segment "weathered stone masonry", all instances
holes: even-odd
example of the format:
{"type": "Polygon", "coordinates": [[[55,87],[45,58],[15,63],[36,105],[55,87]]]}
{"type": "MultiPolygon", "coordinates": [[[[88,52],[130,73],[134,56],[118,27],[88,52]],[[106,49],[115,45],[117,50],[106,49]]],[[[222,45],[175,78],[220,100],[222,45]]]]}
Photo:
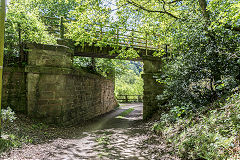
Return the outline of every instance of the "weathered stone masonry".
{"type": "Polygon", "coordinates": [[[4,67],[3,75],[4,73],[3,79],[3,83],[2,102],[3,108],[11,107],[13,109],[18,112],[22,112],[26,113],[27,107],[26,109],[27,104],[26,97],[26,73],[24,72],[24,68],[6,67],[4,67]]]}
{"type": "MultiPolygon", "coordinates": [[[[54,123],[69,124],[78,123],[92,118],[110,111],[117,106],[117,102],[114,96],[114,85],[113,81],[98,75],[87,73],[82,70],[74,70],[72,67],[72,63],[73,51],[67,47],[59,45],[55,46],[49,45],[32,44],[28,46],[28,65],[24,68],[20,69],[12,68],[4,68],[3,87],[3,104],[5,107],[9,106],[18,111],[27,112],[29,116],[41,119],[49,123],[54,123]]],[[[162,102],[159,101],[157,97],[163,93],[163,85],[158,83],[156,79],[161,72],[162,64],[161,59],[146,55],[142,57],[144,65],[144,74],[142,75],[144,82],[143,113],[143,119],[149,119],[158,110],[165,111],[161,106],[162,102]]]]}
{"type": "Polygon", "coordinates": [[[48,123],[71,124],[78,123],[84,121],[113,110],[117,105],[114,95],[114,83],[110,80],[98,75],[87,73],[81,70],[74,70],[72,67],[72,62],[73,52],[68,48],[64,46],[59,46],[32,44],[28,46],[29,50],[28,57],[28,65],[25,69],[26,75],[26,96],[27,102],[26,106],[28,114],[31,117],[38,118],[48,123]]]}
{"type": "Polygon", "coordinates": [[[163,107],[162,109],[161,106],[162,101],[159,101],[157,97],[163,93],[164,86],[156,81],[156,80],[161,73],[162,63],[160,58],[149,56],[143,56],[144,70],[144,74],[142,74],[142,79],[143,77],[144,84],[143,89],[144,87],[143,106],[143,119],[147,120],[147,119],[151,118],[154,113],[157,113],[157,111],[164,111],[163,107]]]}

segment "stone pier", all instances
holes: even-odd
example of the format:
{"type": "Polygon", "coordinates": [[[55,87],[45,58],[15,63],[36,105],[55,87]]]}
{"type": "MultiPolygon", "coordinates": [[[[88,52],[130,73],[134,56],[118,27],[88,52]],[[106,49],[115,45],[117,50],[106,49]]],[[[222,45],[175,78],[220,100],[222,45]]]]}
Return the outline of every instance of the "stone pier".
{"type": "Polygon", "coordinates": [[[157,98],[158,95],[162,94],[163,90],[163,85],[156,81],[156,80],[161,72],[162,64],[161,59],[157,57],[147,56],[143,56],[144,70],[144,74],[142,74],[142,77],[144,82],[144,86],[143,105],[143,119],[146,120],[150,118],[151,118],[154,113],[159,110],[159,101],[157,98]]]}

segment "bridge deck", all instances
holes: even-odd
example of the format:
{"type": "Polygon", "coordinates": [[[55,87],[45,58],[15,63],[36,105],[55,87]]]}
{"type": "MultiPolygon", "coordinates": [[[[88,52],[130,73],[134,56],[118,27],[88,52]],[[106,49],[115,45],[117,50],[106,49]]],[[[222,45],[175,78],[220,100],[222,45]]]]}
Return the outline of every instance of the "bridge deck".
{"type": "MultiPolygon", "coordinates": [[[[63,40],[59,39],[58,42],[58,44],[70,46],[73,46],[74,50],[74,56],[88,57],[95,58],[99,58],[118,59],[131,60],[138,61],[142,61],[142,57],[145,55],[147,55],[152,56],[156,49],[150,49],[152,48],[147,49],[147,50],[143,48],[133,47],[138,53],[138,57],[132,58],[133,57],[120,56],[116,53],[112,54],[109,53],[115,48],[108,46],[102,47],[98,47],[93,45],[91,46],[86,43],[83,47],[79,45],[78,46],[74,46],[74,42],[73,42],[70,40],[63,40]]],[[[127,47],[127,49],[129,48],[131,47],[127,47]]],[[[121,48],[120,46],[119,51],[121,48]]]]}

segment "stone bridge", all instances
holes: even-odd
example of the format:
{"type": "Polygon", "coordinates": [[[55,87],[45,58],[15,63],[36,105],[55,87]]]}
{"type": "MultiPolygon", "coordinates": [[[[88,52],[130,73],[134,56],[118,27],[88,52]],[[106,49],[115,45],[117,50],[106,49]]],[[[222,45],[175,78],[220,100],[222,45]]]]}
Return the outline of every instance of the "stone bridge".
{"type": "MultiPolygon", "coordinates": [[[[142,61],[144,65],[143,67],[144,73],[142,76],[144,82],[143,105],[143,119],[149,119],[155,111],[159,109],[159,107],[161,104],[157,98],[158,95],[162,94],[163,89],[163,85],[159,84],[156,80],[157,76],[161,74],[160,72],[162,65],[161,58],[157,57],[152,56],[157,49],[154,47],[146,47],[148,48],[143,47],[139,48],[140,47],[131,46],[136,50],[137,50],[139,57],[132,59],[128,57],[126,58],[122,57],[118,58],[118,54],[111,54],[110,56],[109,52],[114,49],[109,46],[103,48],[94,46],[95,45],[89,46],[86,43],[84,47],[80,46],[81,45],[76,46],[73,44],[75,43],[70,40],[58,39],[58,44],[60,44],[66,46],[70,46],[73,50],[73,55],[76,56],[87,57],[96,58],[120,59],[130,60],[137,61],[142,61]]],[[[166,49],[165,47],[166,51],[167,53],[167,47],[166,49]]]]}
{"type": "MultiPolygon", "coordinates": [[[[31,117],[40,119],[48,123],[69,124],[79,123],[90,119],[108,112],[112,110],[118,106],[117,102],[114,96],[114,83],[112,79],[89,73],[80,69],[77,70],[73,68],[72,63],[73,56],[85,56],[96,58],[116,58],[117,55],[109,55],[107,54],[110,48],[86,47],[82,48],[80,46],[70,47],[70,45],[59,41],[60,45],[27,44],[27,53],[24,53],[27,58],[27,65],[23,68],[6,67],[4,70],[3,85],[3,106],[8,106],[12,107],[17,111],[25,112],[31,117]]],[[[140,49],[141,57],[135,60],[142,60],[144,64],[144,73],[142,77],[144,81],[144,92],[143,101],[144,105],[143,112],[143,118],[148,119],[158,108],[158,102],[156,98],[162,91],[162,87],[156,82],[155,75],[160,73],[161,63],[160,59],[151,56],[152,51],[149,51],[150,56],[145,54],[146,50],[140,49]]]]}

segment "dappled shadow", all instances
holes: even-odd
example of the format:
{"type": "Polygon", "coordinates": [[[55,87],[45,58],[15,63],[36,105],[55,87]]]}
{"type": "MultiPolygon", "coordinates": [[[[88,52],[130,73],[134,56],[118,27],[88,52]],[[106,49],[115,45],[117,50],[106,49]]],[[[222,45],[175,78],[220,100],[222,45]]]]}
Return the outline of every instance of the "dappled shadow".
{"type": "Polygon", "coordinates": [[[76,158],[85,159],[144,159],[148,159],[147,157],[148,155],[143,153],[137,146],[141,144],[139,142],[141,137],[137,136],[131,136],[127,132],[142,121],[142,104],[134,107],[134,111],[122,118],[118,118],[117,115],[131,107],[133,107],[132,105],[128,106],[125,106],[125,108],[120,108],[117,113],[112,113],[112,115],[107,115],[108,119],[107,120],[104,118],[96,123],[91,125],[86,128],[87,132],[83,132],[84,135],[87,135],[84,138],[67,140],[68,146],[67,144],[67,149],[55,149],[57,150],[50,154],[54,156],[50,157],[53,159],[78,159],[76,158]]]}
{"type": "MultiPolygon", "coordinates": [[[[79,129],[73,128],[75,129],[68,131],[73,133],[64,139],[59,138],[47,143],[35,145],[27,145],[20,149],[13,150],[6,158],[11,159],[48,159],[52,160],[69,159],[78,159],[85,160],[92,159],[96,160],[100,159],[109,160],[115,159],[122,160],[130,160],[161,159],[165,159],[164,157],[159,158],[159,151],[164,150],[164,145],[161,150],[161,148],[156,148],[155,146],[159,146],[159,144],[156,145],[152,148],[148,146],[151,146],[147,132],[150,127],[142,123],[142,104],[129,104],[119,108],[115,111],[100,117],[97,121],[88,123],[85,127],[79,127],[79,129]],[[118,115],[130,108],[135,108],[132,112],[127,115],[118,117],[118,115]]],[[[167,159],[173,159],[168,157],[167,159]]]]}

